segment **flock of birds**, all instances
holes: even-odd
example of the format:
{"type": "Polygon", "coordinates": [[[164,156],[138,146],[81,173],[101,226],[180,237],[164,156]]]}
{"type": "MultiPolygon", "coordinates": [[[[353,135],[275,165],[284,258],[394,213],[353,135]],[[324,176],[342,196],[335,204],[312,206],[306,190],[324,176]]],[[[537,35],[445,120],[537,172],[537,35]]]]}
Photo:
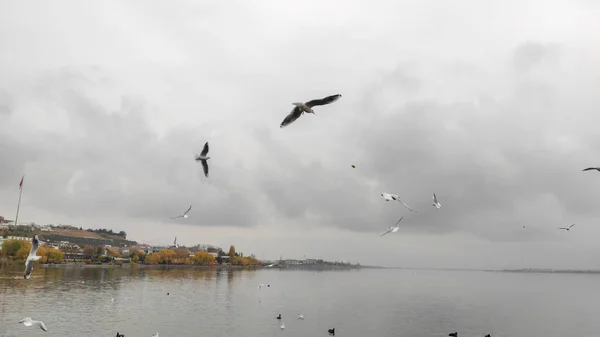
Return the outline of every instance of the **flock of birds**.
{"type": "MultiPolygon", "coordinates": [[[[313,107],[331,104],[343,96],[340,94],[336,94],[319,99],[315,99],[305,102],[293,102],[294,107],[281,123],[279,128],[283,128],[293,123],[301,116],[305,113],[315,114],[313,107]]],[[[209,174],[209,169],[208,160],[211,158],[208,156],[209,148],[209,143],[206,142],[200,154],[196,155],[195,158],[196,162],[200,162],[205,176],[208,178],[209,174]]],[[[414,213],[418,213],[411,208],[396,194],[384,192],[380,195],[387,201],[398,201],[410,211],[414,213]]],[[[192,210],[192,205],[190,205],[188,209],[183,213],[169,219],[185,219],[189,217],[188,213],[192,210]]],[[[402,218],[394,225],[388,228],[381,236],[390,233],[398,232],[398,225],[402,218]]],[[[432,205],[438,209],[440,209],[441,205],[435,193],[433,193],[433,201],[432,205]]],[[[351,167],[356,169],[356,165],[352,164],[351,167]]]]}
{"type": "MultiPolygon", "coordinates": [[[[294,122],[305,113],[315,114],[313,107],[331,104],[339,99],[342,95],[337,94],[318,99],[314,99],[307,102],[293,102],[294,107],[281,123],[279,128],[284,128],[294,122]]],[[[25,263],[24,279],[30,279],[35,261],[39,260],[41,257],[36,255],[39,247],[39,236],[35,234],[32,240],[32,246],[25,263]]],[[[208,154],[210,145],[206,142],[200,154],[195,156],[196,162],[200,162],[205,176],[208,178],[209,172],[208,160],[211,158],[208,154]]],[[[396,194],[384,192],[381,195],[385,201],[397,201],[411,212],[416,214],[418,212],[411,208],[396,194]]],[[[45,324],[41,321],[34,320],[30,317],[26,317],[18,322],[28,327],[33,326],[37,326],[42,330],[47,331],[45,324]]],[[[386,234],[398,232],[402,220],[404,216],[402,216],[394,225],[389,227],[381,236],[385,236],[386,234]]],[[[192,208],[191,204],[188,209],[182,214],[170,219],[189,218],[188,214],[192,208]]],[[[440,209],[441,205],[435,193],[433,193],[433,207],[440,209]]],[[[560,230],[570,231],[576,224],[573,224],[568,227],[559,227],[560,230]]],[[[591,167],[583,170],[584,171],[596,170],[600,172],[600,167],[591,167]]],[[[335,335],[335,327],[327,330],[331,335],[335,335]]],[[[452,337],[457,337],[459,333],[455,332],[448,335],[452,337]]],[[[304,319],[304,315],[298,313],[298,319],[304,319]]],[[[280,329],[285,329],[285,325],[281,321],[280,329]]],[[[124,337],[124,335],[117,332],[117,337],[124,337]]],[[[158,332],[153,335],[153,337],[158,337],[158,332]]],[[[281,314],[276,318],[281,320],[281,314]]],[[[357,168],[354,164],[350,167],[357,168]]],[[[264,285],[260,284],[259,289],[264,285]]],[[[491,337],[489,334],[484,337],[491,337]]]]}

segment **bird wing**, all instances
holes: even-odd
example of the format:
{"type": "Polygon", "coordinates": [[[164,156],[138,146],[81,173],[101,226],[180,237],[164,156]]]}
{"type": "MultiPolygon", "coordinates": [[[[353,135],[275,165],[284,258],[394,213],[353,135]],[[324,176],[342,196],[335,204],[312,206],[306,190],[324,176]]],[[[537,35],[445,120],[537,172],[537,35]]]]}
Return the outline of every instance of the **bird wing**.
{"type": "Polygon", "coordinates": [[[206,142],[201,153],[201,156],[206,156],[209,151],[209,146],[208,142],[206,142]]]}
{"type": "Polygon", "coordinates": [[[392,228],[389,228],[387,231],[380,235],[383,236],[391,232],[392,230],[392,228]]]}
{"type": "Polygon", "coordinates": [[[201,162],[203,169],[203,171],[206,177],[208,177],[209,172],[209,168],[208,165],[207,160],[202,160],[201,162]]]}
{"type": "Polygon", "coordinates": [[[190,204],[190,207],[184,212],[184,216],[185,215],[191,210],[192,206],[190,204]]]}
{"type": "Polygon", "coordinates": [[[332,103],[339,99],[341,97],[340,93],[335,95],[327,96],[327,97],[320,99],[315,99],[305,103],[306,106],[311,107],[315,106],[331,104],[332,103]]]}
{"type": "Polygon", "coordinates": [[[596,170],[598,170],[598,168],[591,167],[589,168],[583,169],[583,171],[596,170]]]}
{"type": "Polygon", "coordinates": [[[184,217],[180,215],[181,216],[174,217],[169,218],[171,219],[176,219],[184,217]]]}
{"type": "Polygon", "coordinates": [[[402,201],[403,200],[398,199],[398,201],[399,201],[410,211],[414,213],[418,213],[416,211],[410,208],[407,204],[402,201]]]}
{"type": "Polygon", "coordinates": [[[39,325],[42,330],[47,331],[47,329],[45,325],[42,321],[37,321],[36,323],[39,325]]]}
{"type": "Polygon", "coordinates": [[[32,272],[34,263],[34,260],[27,259],[29,260],[26,261],[25,268],[24,277],[28,280],[32,272]]]}
{"type": "Polygon", "coordinates": [[[573,225],[569,226],[569,229],[573,227],[574,225],[575,227],[575,224],[571,224],[573,225]]]}
{"type": "Polygon", "coordinates": [[[437,198],[435,193],[433,193],[433,197],[434,203],[438,204],[437,198]]]}
{"type": "Polygon", "coordinates": [[[17,323],[23,323],[27,321],[31,321],[31,317],[28,317],[24,318],[17,323]]]}
{"type": "Polygon", "coordinates": [[[396,223],[394,226],[396,226],[402,221],[403,217],[403,215],[396,223]]]}
{"type": "Polygon", "coordinates": [[[567,230],[569,228],[560,227],[562,228],[557,228],[559,229],[563,229],[567,230]]]}
{"type": "Polygon", "coordinates": [[[282,128],[292,123],[299,118],[302,114],[302,110],[297,106],[295,106],[292,110],[285,118],[282,122],[280,126],[280,128],[282,128]]]}

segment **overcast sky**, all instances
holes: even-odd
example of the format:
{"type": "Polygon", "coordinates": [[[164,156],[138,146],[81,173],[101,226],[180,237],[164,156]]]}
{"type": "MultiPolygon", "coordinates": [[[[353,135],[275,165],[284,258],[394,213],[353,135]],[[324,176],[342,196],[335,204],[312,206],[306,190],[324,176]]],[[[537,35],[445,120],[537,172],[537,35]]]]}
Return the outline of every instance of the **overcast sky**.
{"type": "Polygon", "coordinates": [[[553,0],[453,1],[433,0],[173,1],[0,1],[0,215],[14,219],[21,176],[26,174],[19,221],[126,230],[130,239],[153,244],[170,244],[176,235],[180,244],[208,243],[256,254],[260,258],[287,258],[318,257],[389,266],[489,268],[549,267],[562,268],[600,268],[600,171],[580,172],[587,166],[600,166],[600,39],[600,4],[591,0],[553,0]],[[283,130],[278,126],[296,102],[340,93],[343,97],[333,104],[315,108],[316,115],[304,115],[283,130]],[[210,178],[205,178],[194,158],[207,140],[210,144],[210,178]],[[419,213],[413,215],[399,203],[384,202],[381,192],[395,193],[419,213]],[[379,237],[403,215],[401,231],[379,237]],[[192,204],[188,220],[168,220],[192,204]],[[431,206],[433,191],[443,206],[439,211],[431,206]],[[576,222],[571,233],[556,229],[576,222]]]}

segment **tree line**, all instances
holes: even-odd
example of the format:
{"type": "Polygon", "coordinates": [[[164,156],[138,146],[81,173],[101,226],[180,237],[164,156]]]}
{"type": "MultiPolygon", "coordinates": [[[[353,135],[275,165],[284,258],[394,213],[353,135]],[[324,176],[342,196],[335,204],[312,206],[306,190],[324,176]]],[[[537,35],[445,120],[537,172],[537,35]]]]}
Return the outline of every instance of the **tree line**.
{"type": "MultiPolygon", "coordinates": [[[[20,262],[25,261],[31,249],[32,245],[30,242],[22,240],[3,240],[1,255],[15,260],[20,262]]],[[[42,257],[36,262],[43,263],[62,263],[64,260],[64,253],[58,249],[45,247],[46,246],[39,246],[36,255],[42,257]]]]}

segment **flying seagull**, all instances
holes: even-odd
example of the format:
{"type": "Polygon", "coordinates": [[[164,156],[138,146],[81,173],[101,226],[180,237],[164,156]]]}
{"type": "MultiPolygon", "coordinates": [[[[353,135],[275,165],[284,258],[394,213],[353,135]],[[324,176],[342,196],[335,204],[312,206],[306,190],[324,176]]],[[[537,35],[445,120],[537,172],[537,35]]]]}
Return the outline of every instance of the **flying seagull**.
{"type": "Polygon", "coordinates": [[[434,206],[438,209],[442,208],[441,207],[441,205],[438,201],[435,193],[433,193],[433,201],[432,206],[434,206]]]}
{"type": "Polygon", "coordinates": [[[35,321],[30,318],[32,317],[27,317],[23,319],[18,322],[24,324],[24,326],[27,326],[38,325],[42,330],[47,331],[47,329],[45,325],[42,321],[35,321]]]}
{"type": "Polygon", "coordinates": [[[394,233],[398,231],[400,226],[398,225],[401,221],[404,218],[402,217],[401,217],[394,226],[389,227],[386,232],[380,235],[383,236],[391,232],[394,233]]]}
{"type": "Polygon", "coordinates": [[[42,257],[40,256],[36,256],[37,251],[39,247],[39,239],[37,234],[35,234],[32,240],[32,246],[28,256],[25,262],[25,266],[24,279],[28,279],[32,276],[31,275],[33,269],[33,266],[35,261],[40,259],[42,257]]]}
{"type": "Polygon", "coordinates": [[[392,201],[390,200],[398,201],[404,205],[408,210],[414,213],[418,213],[416,211],[412,209],[405,203],[400,199],[398,195],[384,192],[384,193],[381,194],[386,201],[392,201]]]}
{"type": "Polygon", "coordinates": [[[576,225],[574,224],[573,224],[568,227],[562,227],[558,229],[563,229],[568,231],[574,226],[576,225]]]}
{"type": "Polygon", "coordinates": [[[207,162],[208,159],[211,159],[207,155],[209,151],[209,147],[208,142],[206,142],[202,151],[200,155],[197,155],[195,159],[196,159],[197,162],[200,161],[203,167],[203,170],[206,177],[208,177],[209,172],[209,168],[207,162]]]}
{"type": "Polygon", "coordinates": [[[285,118],[281,123],[280,128],[282,128],[292,123],[300,117],[304,112],[309,113],[315,114],[313,108],[311,107],[330,104],[338,100],[341,96],[340,94],[336,94],[320,99],[314,99],[305,103],[299,102],[291,103],[295,106],[289,114],[285,118]]]}
{"type": "Polygon", "coordinates": [[[595,170],[600,171],[600,167],[591,167],[581,170],[584,171],[595,170]]]}
{"type": "Polygon", "coordinates": [[[357,167],[353,164],[351,165],[353,169],[354,168],[357,167]]]}
{"type": "Polygon", "coordinates": [[[302,314],[298,314],[298,319],[304,320],[304,315],[302,314]]]}
{"type": "Polygon", "coordinates": [[[175,217],[171,217],[171,219],[186,218],[188,218],[188,214],[192,207],[191,204],[188,209],[181,215],[175,217]]]}

